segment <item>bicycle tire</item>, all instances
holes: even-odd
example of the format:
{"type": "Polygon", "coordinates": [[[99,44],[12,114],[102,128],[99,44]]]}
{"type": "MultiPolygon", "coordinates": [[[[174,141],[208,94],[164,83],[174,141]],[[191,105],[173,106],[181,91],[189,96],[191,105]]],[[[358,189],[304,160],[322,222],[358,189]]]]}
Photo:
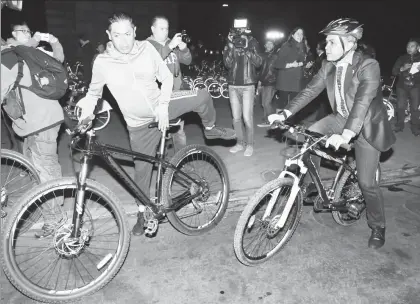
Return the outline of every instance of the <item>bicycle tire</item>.
{"type": "Polygon", "coordinates": [[[243,239],[245,230],[254,210],[267,195],[277,189],[285,186],[292,187],[292,179],[279,178],[271,181],[262,186],[250,199],[240,216],[236,226],[234,237],[234,249],[236,256],[241,263],[247,266],[254,266],[263,263],[272,257],[288,243],[293,235],[300,221],[302,214],[303,198],[300,190],[297,196],[297,212],[288,232],[270,252],[266,254],[266,257],[259,259],[252,259],[248,258],[243,249],[243,239]]]}
{"type": "Polygon", "coordinates": [[[1,260],[3,270],[10,282],[23,294],[35,300],[48,303],[61,303],[70,302],[98,291],[108,284],[118,272],[122,266],[128,253],[131,237],[125,213],[117,196],[107,188],[101,184],[95,181],[86,179],[86,190],[93,190],[106,199],[112,205],[115,216],[119,218],[120,228],[123,235],[120,242],[121,246],[119,250],[120,253],[113,263],[113,267],[105,273],[103,277],[96,283],[84,289],[79,293],[70,293],[67,295],[55,295],[49,290],[34,286],[31,282],[28,284],[27,280],[20,272],[16,272],[12,262],[10,260],[10,254],[13,250],[10,245],[10,236],[13,232],[12,230],[16,220],[21,212],[35,199],[44,193],[55,188],[77,187],[77,179],[73,177],[67,177],[47,182],[42,184],[27,192],[16,207],[13,212],[8,218],[4,229],[2,229],[2,238],[3,252],[1,260]],[[44,289],[44,293],[40,292],[44,289]]]}
{"type": "MultiPolygon", "coordinates": [[[[196,229],[185,224],[180,220],[175,211],[170,212],[166,214],[168,220],[175,229],[184,234],[189,235],[199,235],[207,232],[212,229],[222,220],[228,205],[230,185],[227,168],[218,154],[206,146],[200,145],[189,145],[178,151],[170,161],[174,166],[178,166],[184,159],[193,153],[197,152],[200,153],[204,153],[211,158],[214,163],[218,166],[223,179],[223,188],[221,204],[211,222],[207,225],[201,228],[196,229]]],[[[162,202],[164,206],[170,206],[171,202],[170,195],[171,184],[175,171],[168,168],[165,172],[162,182],[162,202]]]]}
{"type": "MultiPolygon", "coordinates": [[[[341,177],[338,182],[336,188],[334,192],[334,200],[338,200],[341,198],[343,189],[347,181],[351,176],[350,171],[346,170],[341,177]]],[[[332,211],[332,216],[335,222],[340,225],[343,226],[350,226],[356,223],[359,219],[344,220],[342,215],[343,214],[338,211],[332,211]]],[[[376,176],[377,182],[379,183],[381,179],[381,169],[379,165],[377,171],[376,176]]],[[[352,169],[356,169],[356,163],[357,162],[353,161],[349,164],[352,169]]]]}
{"type": "MultiPolygon", "coordinates": [[[[12,160],[12,161],[17,163],[21,166],[27,169],[29,172],[33,177],[35,180],[37,186],[41,183],[39,175],[34,166],[25,156],[18,152],[12,150],[6,149],[1,149],[1,159],[4,160],[12,160]]],[[[2,189],[5,185],[5,180],[4,182],[2,178],[2,189]]],[[[2,226],[3,224],[3,219],[2,217],[1,224],[2,226]]],[[[21,194],[23,195],[26,191],[21,194]]],[[[21,229],[25,229],[24,227],[21,229]]]]}

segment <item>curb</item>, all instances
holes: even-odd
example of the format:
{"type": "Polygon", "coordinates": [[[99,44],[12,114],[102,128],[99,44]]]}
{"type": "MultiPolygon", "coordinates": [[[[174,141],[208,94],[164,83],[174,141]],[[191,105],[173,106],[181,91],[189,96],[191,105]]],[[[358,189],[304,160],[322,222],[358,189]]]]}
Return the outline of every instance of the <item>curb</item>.
{"type": "MultiPolygon", "coordinates": [[[[401,168],[395,169],[389,169],[382,172],[382,176],[380,185],[382,186],[387,185],[401,181],[411,177],[415,177],[420,176],[420,166],[405,165],[401,168]]],[[[229,205],[225,215],[236,212],[241,212],[251,196],[260,188],[263,186],[253,188],[237,190],[231,190],[230,194],[229,205]]],[[[137,213],[137,207],[133,201],[129,202],[123,203],[124,208],[128,216],[135,216],[137,213]]],[[[332,181],[334,178],[327,178],[322,181],[332,181]]]]}

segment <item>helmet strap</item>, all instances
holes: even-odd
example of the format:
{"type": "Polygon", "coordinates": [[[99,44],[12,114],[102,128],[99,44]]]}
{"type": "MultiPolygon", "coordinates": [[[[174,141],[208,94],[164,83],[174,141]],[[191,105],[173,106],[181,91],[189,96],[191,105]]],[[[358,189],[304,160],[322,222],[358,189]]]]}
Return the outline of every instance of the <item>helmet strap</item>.
{"type": "Polygon", "coordinates": [[[343,59],[348,53],[354,49],[355,49],[356,44],[356,42],[354,46],[347,51],[345,51],[344,42],[341,36],[339,36],[339,38],[343,51],[343,55],[338,58],[338,59],[332,62],[336,63],[343,59]]]}

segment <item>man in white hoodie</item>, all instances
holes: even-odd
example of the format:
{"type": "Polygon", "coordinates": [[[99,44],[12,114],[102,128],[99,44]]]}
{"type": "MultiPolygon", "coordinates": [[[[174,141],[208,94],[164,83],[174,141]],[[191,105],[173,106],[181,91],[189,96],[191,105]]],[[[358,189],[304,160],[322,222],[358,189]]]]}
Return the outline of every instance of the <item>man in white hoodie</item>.
{"type": "MultiPolygon", "coordinates": [[[[93,65],[92,78],[87,94],[78,104],[82,109],[81,120],[91,115],[98,99],[101,98],[104,85],[107,85],[110,91],[116,100],[127,124],[132,150],[150,155],[154,155],[161,136],[159,131],[165,131],[169,125],[169,120],[191,111],[196,112],[200,117],[204,126],[204,135],[209,139],[219,138],[228,140],[237,138],[235,132],[231,129],[227,129],[215,126],[216,114],[213,103],[203,98],[195,98],[186,104],[179,98],[170,102],[173,84],[173,76],[159,54],[151,43],[147,41],[139,41],[135,40],[136,29],[131,18],[125,14],[115,14],[110,18],[107,33],[110,40],[104,53],[98,55],[93,65]],[[148,124],[157,120],[159,124],[158,130],[154,128],[149,129],[148,124]],[[161,83],[161,88],[159,89],[156,79],[161,83]]],[[[152,164],[140,161],[135,161],[135,181],[145,194],[149,196],[152,170],[152,164]]],[[[143,216],[139,213],[137,223],[133,229],[133,234],[140,235],[144,233],[143,226],[143,216]]]]}

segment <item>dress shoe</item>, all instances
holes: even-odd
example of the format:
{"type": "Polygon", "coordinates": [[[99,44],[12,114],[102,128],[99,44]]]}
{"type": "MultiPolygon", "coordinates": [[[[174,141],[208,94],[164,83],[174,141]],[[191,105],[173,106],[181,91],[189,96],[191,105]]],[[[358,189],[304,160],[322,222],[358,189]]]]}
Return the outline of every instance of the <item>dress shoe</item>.
{"type": "Polygon", "coordinates": [[[369,248],[378,249],[382,247],[384,245],[385,241],[385,228],[379,227],[375,228],[373,228],[372,231],[371,235],[369,239],[368,246],[369,248]]]}
{"type": "Polygon", "coordinates": [[[144,219],[143,212],[138,212],[137,215],[137,221],[135,225],[134,225],[132,230],[132,234],[136,236],[140,236],[144,234],[145,230],[144,229],[144,223],[145,223],[144,219]]]}

